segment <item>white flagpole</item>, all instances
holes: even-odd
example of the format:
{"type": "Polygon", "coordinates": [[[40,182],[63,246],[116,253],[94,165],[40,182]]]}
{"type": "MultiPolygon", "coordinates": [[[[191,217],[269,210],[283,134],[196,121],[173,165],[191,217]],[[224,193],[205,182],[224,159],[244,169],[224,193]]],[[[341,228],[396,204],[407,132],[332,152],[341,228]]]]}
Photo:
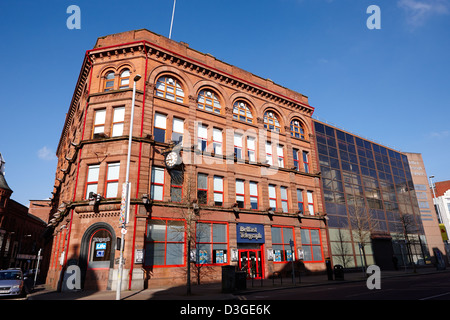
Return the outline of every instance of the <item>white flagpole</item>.
{"type": "Polygon", "coordinates": [[[173,9],[171,22],[169,35],[169,39],[171,39],[172,27],[173,26],[174,14],[175,10],[176,0],[174,0],[173,9]]]}

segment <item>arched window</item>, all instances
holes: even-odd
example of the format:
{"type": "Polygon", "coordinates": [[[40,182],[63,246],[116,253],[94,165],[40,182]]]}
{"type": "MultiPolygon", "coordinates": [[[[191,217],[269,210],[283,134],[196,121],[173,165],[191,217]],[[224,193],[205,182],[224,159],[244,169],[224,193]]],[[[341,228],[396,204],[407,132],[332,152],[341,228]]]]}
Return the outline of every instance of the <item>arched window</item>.
{"type": "Polygon", "coordinates": [[[104,91],[104,92],[111,91],[109,90],[114,90],[114,85],[115,75],[113,71],[110,71],[112,72],[108,72],[105,76],[104,91]]]}
{"type": "Polygon", "coordinates": [[[157,80],[156,89],[156,96],[165,98],[174,101],[182,103],[184,102],[184,92],[178,80],[172,77],[168,76],[162,76],[157,80]]]}
{"type": "Polygon", "coordinates": [[[291,136],[297,138],[305,139],[305,131],[302,124],[299,120],[294,119],[293,121],[292,119],[290,126],[291,132],[291,136]]]}
{"type": "Polygon", "coordinates": [[[277,117],[274,112],[270,111],[266,111],[264,115],[264,127],[269,130],[277,132],[281,132],[281,126],[279,121],[277,117]]]}
{"type": "Polygon", "coordinates": [[[122,89],[129,88],[130,73],[129,69],[125,69],[121,72],[120,77],[120,87],[118,88],[122,89]]]}
{"type": "Polygon", "coordinates": [[[207,90],[202,90],[199,92],[198,99],[198,108],[208,111],[213,112],[220,114],[221,112],[221,105],[217,95],[212,91],[205,89],[207,90]]]}
{"type": "Polygon", "coordinates": [[[236,101],[233,106],[233,119],[235,119],[250,123],[253,123],[253,115],[250,110],[247,103],[243,101],[236,101]]]}

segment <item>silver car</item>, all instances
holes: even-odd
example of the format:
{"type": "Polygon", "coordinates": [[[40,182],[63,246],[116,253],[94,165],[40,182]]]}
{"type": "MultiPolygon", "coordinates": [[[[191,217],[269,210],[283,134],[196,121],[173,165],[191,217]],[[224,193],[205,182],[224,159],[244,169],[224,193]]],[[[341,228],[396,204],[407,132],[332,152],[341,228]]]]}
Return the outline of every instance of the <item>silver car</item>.
{"type": "Polygon", "coordinates": [[[0,270],[0,297],[20,297],[25,295],[24,279],[22,271],[19,269],[11,269],[7,270],[0,270]]]}

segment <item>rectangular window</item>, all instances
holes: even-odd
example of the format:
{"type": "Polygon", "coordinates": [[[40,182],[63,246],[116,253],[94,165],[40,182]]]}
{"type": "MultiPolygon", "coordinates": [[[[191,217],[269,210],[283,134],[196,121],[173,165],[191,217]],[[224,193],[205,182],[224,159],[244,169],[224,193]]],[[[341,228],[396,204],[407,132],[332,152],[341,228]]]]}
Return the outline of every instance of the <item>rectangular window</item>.
{"type": "Polygon", "coordinates": [[[213,149],[215,154],[217,154],[221,155],[222,153],[222,138],[223,140],[222,130],[217,128],[213,128],[213,149]]]}
{"type": "Polygon", "coordinates": [[[287,213],[288,211],[288,202],[287,187],[282,187],[284,186],[280,187],[281,203],[283,212],[287,213]]]}
{"type": "Polygon", "coordinates": [[[307,196],[308,206],[309,214],[314,215],[315,213],[314,209],[314,205],[313,192],[311,191],[307,191],[307,196]]]}
{"type": "Polygon", "coordinates": [[[250,182],[249,186],[250,188],[250,199],[251,209],[253,209],[257,210],[259,206],[258,203],[259,203],[258,190],[258,186],[256,182],[250,182]]]}
{"type": "Polygon", "coordinates": [[[106,198],[114,198],[118,197],[119,174],[120,168],[120,163],[109,163],[108,166],[107,176],[106,187],[106,193],[105,191],[106,198]]]}
{"type": "Polygon", "coordinates": [[[238,205],[239,208],[244,208],[245,200],[244,184],[244,180],[236,180],[236,201],[238,205]]]}
{"type": "Polygon", "coordinates": [[[151,188],[151,198],[152,200],[161,201],[163,200],[164,192],[164,168],[152,167],[151,188]]]}
{"type": "MultiPolygon", "coordinates": [[[[290,245],[290,241],[294,241],[294,232],[292,227],[272,227],[271,231],[272,235],[272,246],[274,253],[274,262],[285,262],[292,261],[293,257],[293,253],[290,245]]],[[[295,244],[294,247],[295,249],[295,244]]]]}
{"type": "Polygon", "coordinates": [[[207,145],[207,126],[205,125],[199,124],[198,127],[198,149],[202,151],[202,152],[206,151],[207,145]]]}
{"type": "Polygon", "coordinates": [[[268,186],[269,192],[269,206],[272,210],[276,210],[277,204],[276,193],[276,189],[275,185],[268,184],[270,185],[268,186]]]}
{"type": "Polygon", "coordinates": [[[299,189],[297,189],[297,195],[298,211],[302,214],[304,214],[304,207],[303,194],[303,190],[299,189]]]}
{"type": "Polygon", "coordinates": [[[184,129],[184,123],[183,119],[175,118],[174,116],[173,120],[172,133],[172,139],[176,144],[181,143],[183,139],[184,129]]]}
{"type": "Polygon", "coordinates": [[[96,110],[95,113],[94,120],[93,135],[100,133],[104,133],[105,125],[106,113],[106,109],[101,109],[103,110],[96,110]]]}
{"type": "Polygon", "coordinates": [[[144,266],[151,266],[163,267],[167,266],[184,266],[185,248],[185,226],[183,221],[177,220],[165,220],[155,219],[148,222],[145,246],[144,266]]]}
{"type": "Polygon", "coordinates": [[[123,135],[124,122],[125,108],[126,107],[115,107],[117,108],[113,108],[113,118],[111,135],[112,137],[121,136],[123,135]]]}
{"type": "Polygon", "coordinates": [[[303,160],[304,168],[304,172],[309,173],[309,156],[308,152],[304,151],[303,152],[303,160]]]}
{"type": "Polygon", "coordinates": [[[227,225],[224,223],[207,223],[201,222],[196,224],[196,252],[197,264],[203,265],[214,264],[224,264],[228,263],[228,253],[227,251],[228,243],[227,234],[228,236],[227,225]]]}
{"type": "Polygon", "coordinates": [[[301,229],[301,235],[302,247],[304,255],[304,262],[323,262],[322,248],[321,244],[320,233],[320,229],[301,229]]]}
{"type": "Polygon", "coordinates": [[[272,146],[270,142],[266,142],[266,163],[270,165],[271,166],[273,165],[272,150],[272,146]]]}
{"type": "Polygon", "coordinates": [[[284,168],[284,153],[283,146],[281,145],[277,145],[277,151],[278,167],[284,168]]]}
{"type": "Polygon", "coordinates": [[[247,137],[247,146],[248,158],[249,162],[256,162],[256,139],[253,137],[249,137],[251,136],[247,137]]]}
{"type": "Polygon", "coordinates": [[[217,206],[223,206],[224,196],[224,192],[223,194],[224,189],[223,182],[223,177],[215,176],[214,177],[214,205],[217,206]]]}
{"type": "Polygon", "coordinates": [[[89,194],[90,192],[97,193],[98,182],[100,165],[92,165],[88,166],[88,172],[87,177],[86,188],[85,199],[89,199],[89,194]]]}
{"type": "Polygon", "coordinates": [[[294,166],[295,170],[300,171],[300,167],[299,160],[300,162],[299,155],[299,150],[294,148],[293,149],[293,156],[294,166]]]}
{"type": "Polygon", "coordinates": [[[240,134],[235,133],[234,136],[234,154],[235,156],[238,160],[243,159],[243,150],[242,135],[240,134]]]}
{"type": "Polygon", "coordinates": [[[207,204],[207,200],[208,184],[207,179],[208,181],[208,176],[205,174],[199,173],[197,177],[197,199],[199,204],[207,204]]]}
{"type": "Polygon", "coordinates": [[[167,119],[166,115],[161,114],[159,113],[155,113],[154,130],[154,140],[158,142],[163,142],[164,144],[166,137],[166,125],[167,119]]]}
{"type": "Polygon", "coordinates": [[[169,173],[171,180],[171,187],[170,191],[171,201],[174,202],[181,202],[182,200],[182,195],[183,179],[184,179],[183,175],[183,171],[179,170],[170,170],[169,173]]]}

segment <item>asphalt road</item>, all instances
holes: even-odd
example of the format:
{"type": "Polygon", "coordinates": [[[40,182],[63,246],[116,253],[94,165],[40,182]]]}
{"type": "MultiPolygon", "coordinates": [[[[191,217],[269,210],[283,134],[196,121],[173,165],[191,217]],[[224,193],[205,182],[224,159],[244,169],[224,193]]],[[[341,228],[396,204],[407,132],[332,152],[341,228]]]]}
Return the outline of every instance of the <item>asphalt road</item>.
{"type": "Polygon", "coordinates": [[[450,300],[450,273],[437,273],[435,274],[428,274],[388,278],[381,279],[380,283],[382,288],[369,290],[365,281],[345,283],[339,284],[285,289],[279,290],[255,292],[239,296],[239,300],[450,300]]]}

